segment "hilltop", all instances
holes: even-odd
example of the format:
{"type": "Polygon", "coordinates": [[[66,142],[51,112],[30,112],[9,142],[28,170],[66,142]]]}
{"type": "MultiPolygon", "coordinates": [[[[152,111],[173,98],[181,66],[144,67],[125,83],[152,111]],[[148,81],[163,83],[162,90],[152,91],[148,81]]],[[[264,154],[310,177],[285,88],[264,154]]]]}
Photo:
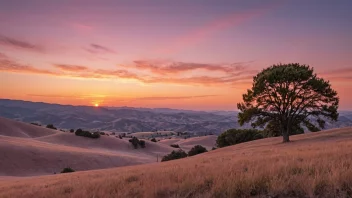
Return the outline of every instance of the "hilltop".
{"type": "Polygon", "coordinates": [[[313,133],[291,136],[292,142],[283,144],[281,137],[263,139],[214,150],[206,153],[183,159],[166,162],[99,170],[75,172],[75,173],[25,178],[4,178],[0,183],[0,197],[16,197],[20,196],[31,197],[154,197],[251,197],[350,197],[352,193],[352,156],[350,152],[352,148],[352,128],[342,128],[313,133]]]}

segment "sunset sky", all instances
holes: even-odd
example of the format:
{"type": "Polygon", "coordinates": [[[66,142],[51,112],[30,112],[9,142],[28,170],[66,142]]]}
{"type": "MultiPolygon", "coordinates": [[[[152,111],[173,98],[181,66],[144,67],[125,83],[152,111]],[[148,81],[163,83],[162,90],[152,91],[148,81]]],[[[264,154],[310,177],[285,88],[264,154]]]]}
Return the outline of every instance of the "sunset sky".
{"type": "Polygon", "coordinates": [[[253,75],[264,68],[276,63],[296,62],[312,66],[318,74],[331,82],[333,88],[337,90],[341,101],[339,110],[352,110],[352,0],[346,0],[240,0],[225,1],[221,0],[161,0],[131,0],[125,1],[109,0],[0,0],[0,98],[16,99],[64,104],[81,105],[148,107],[160,107],[201,110],[236,110],[236,106],[246,89],[250,88],[253,75]]]}

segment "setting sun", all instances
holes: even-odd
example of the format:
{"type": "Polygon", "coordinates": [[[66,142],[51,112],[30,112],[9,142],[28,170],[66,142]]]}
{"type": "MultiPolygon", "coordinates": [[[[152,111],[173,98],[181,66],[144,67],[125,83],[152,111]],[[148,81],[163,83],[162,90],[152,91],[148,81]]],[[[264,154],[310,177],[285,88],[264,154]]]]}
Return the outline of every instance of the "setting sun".
{"type": "Polygon", "coordinates": [[[99,107],[99,104],[97,103],[96,102],[95,107],[99,107]]]}

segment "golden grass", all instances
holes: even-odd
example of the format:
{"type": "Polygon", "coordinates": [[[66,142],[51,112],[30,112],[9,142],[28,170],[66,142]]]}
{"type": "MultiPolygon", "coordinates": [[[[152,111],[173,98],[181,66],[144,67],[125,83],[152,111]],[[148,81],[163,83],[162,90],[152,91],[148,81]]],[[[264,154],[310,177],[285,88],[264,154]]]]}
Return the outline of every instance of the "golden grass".
{"type": "Polygon", "coordinates": [[[292,136],[293,143],[281,144],[281,138],[264,139],[215,150],[208,153],[184,159],[166,162],[102,170],[80,172],[65,174],[15,179],[0,180],[0,197],[95,197],[202,197],[206,198],[215,197],[337,197],[352,197],[352,128],[341,129],[305,135],[292,136]]]}

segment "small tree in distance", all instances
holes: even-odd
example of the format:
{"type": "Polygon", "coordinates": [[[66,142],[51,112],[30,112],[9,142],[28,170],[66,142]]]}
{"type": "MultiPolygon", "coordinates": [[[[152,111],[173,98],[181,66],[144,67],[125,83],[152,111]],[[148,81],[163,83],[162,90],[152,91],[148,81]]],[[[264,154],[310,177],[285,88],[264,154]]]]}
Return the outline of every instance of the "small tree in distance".
{"type": "Polygon", "coordinates": [[[324,118],[336,121],[338,117],[337,111],[339,102],[336,91],[332,89],[330,83],[321,78],[317,77],[312,68],[306,65],[301,65],[297,63],[289,64],[278,64],[265,69],[253,78],[253,85],[251,89],[247,90],[247,94],[243,94],[243,102],[236,105],[240,111],[238,115],[238,122],[242,125],[247,122],[251,122],[253,127],[263,127],[270,121],[277,123],[279,126],[281,135],[283,136],[283,142],[289,142],[289,136],[292,132],[293,126],[297,126],[304,125],[309,131],[317,131],[324,128],[325,124],[324,118]]]}
{"type": "Polygon", "coordinates": [[[56,126],[55,128],[53,124],[49,124],[45,127],[47,128],[56,130],[57,129],[56,126]]]}

